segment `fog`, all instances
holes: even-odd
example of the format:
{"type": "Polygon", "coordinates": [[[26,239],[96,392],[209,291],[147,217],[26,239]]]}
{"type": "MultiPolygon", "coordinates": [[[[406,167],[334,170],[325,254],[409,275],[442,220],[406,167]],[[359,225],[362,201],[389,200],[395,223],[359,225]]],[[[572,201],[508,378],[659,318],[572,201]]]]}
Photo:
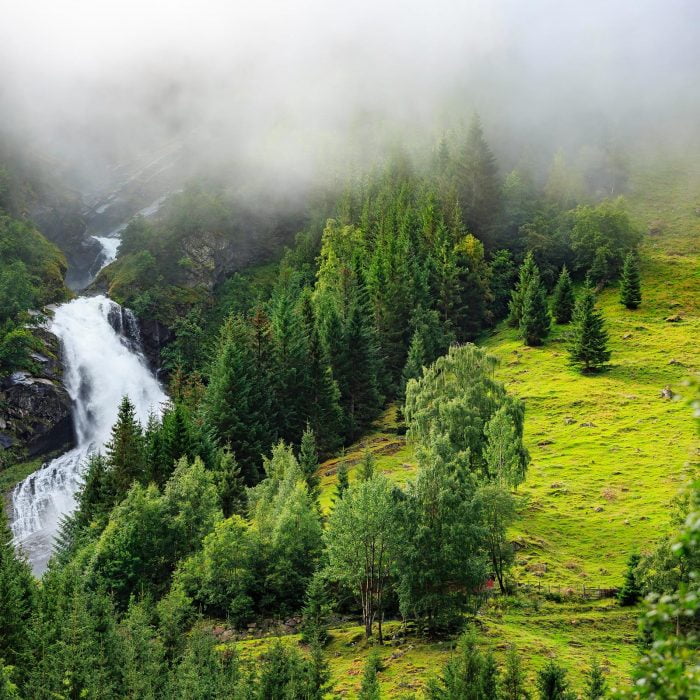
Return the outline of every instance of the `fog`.
{"type": "Polygon", "coordinates": [[[506,167],[526,152],[539,151],[543,162],[559,147],[570,150],[615,139],[630,149],[651,145],[684,146],[697,137],[700,60],[700,5],[694,0],[565,1],[561,0],[355,0],[241,1],[233,0],[3,0],[0,29],[0,127],[6,140],[61,161],[79,185],[108,179],[114,167],[169,144],[184,148],[186,166],[194,171],[232,167],[261,176],[303,181],[329,169],[338,173],[400,141],[417,150],[428,148],[442,133],[455,133],[478,110],[491,143],[506,167]]]}

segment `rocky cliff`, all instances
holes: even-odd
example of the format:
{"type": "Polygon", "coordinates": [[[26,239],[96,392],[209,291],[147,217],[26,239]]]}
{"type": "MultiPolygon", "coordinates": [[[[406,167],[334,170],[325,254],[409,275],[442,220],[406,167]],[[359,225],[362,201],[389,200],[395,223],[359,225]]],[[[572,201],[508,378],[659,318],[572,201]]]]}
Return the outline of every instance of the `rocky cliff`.
{"type": "Polygon", "coordinates": [[[74,445],[74,434],[71,413],[71,400],[61,381],[61,349],[57,338],[43,328],[36,331],[44,346],[43,352],[32,354],[33,366],[32,371],[19,371],[0,379],[0,453],[11,449],[15,454],[24,452],[30,458],[56,451],[68,449],[74,445]]]}

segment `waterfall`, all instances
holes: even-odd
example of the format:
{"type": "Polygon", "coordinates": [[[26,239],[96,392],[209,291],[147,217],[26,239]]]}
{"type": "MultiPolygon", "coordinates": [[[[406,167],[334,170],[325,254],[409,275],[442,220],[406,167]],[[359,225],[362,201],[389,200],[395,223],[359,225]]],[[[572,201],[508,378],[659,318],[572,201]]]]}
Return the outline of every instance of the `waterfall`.
{"type": "Polygon", "coordinates": [[[50,329],[60,339],[63,351],[64,383],[74,404],[73,415],[77,446],[72,450],[51,461],[16,486],[11,495],[11,526],[16,546],[26,554],[36,575],[41,574],[46,567],[61,518],[75,509],[75,493],[82,483],[82,473],[89,455],[104,448],[116,420],[119,402],[127,394],[135,406],[138,418],[145,423],[150,412],[159,413],[167,397],[142,356],[136,321],[132,314],[104,296],[79,297],[56,308],[50,329]]]}

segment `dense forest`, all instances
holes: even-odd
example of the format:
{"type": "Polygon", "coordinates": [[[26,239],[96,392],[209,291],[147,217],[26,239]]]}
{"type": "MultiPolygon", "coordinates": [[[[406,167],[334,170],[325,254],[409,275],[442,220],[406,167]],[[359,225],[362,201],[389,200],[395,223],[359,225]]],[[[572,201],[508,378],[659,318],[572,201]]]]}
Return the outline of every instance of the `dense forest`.
{"type": "MultiPolygon", "coordinates": [[[[14,548],[5,521],[0,566],[3,697],[321,698],[333,691],[325,648],[336,616],[360,621],[367,641],[383,645],[385,620],[399,619],[429,638],[452,638],[466,625],[452,659],[432,676],[424,692],[430,698],[606,697],[608,684],[598,661],[592,657],[585,688],[572,689],[565,667],[552,660],[539,671],[532,688],[514,644],[502,665],[479,643],[478,614],[493,590],[512,596],[514,549],[507,533],[526,504],[518,488],[526,478],[530,456],[523,442],[526,407],[495,375],[497,360],[477,343],[495,325],[511,326],[524,347],[546,344],[553,326],[567,327],[568,359],[561,357],[561,371],[602,372],[611,357],[604,317],[596,306],[596,294],[619,281],[619,301],[630,313],[644,302],[637,247],[641,239],[621,197],[599,199],[599,178],[625,180],[604,160],[589,183],[556,156],[544,185],[524,168],[502,177],[476,116],[462,143],[439,142],[428,164],[417,164],[403,150],[342,188],[334,205],[326,192],[306,227],[279,256],[216,281],[193,256],[193,241],[240,236],[236,212],[223,192],[194,185],[171,197],[156,224],[136,217],[123,233],[119,258],[97,277],[115,299],[170,328],[171,337],[161,354],[171,402],[143,426],[125,395],[107,447],[87,462],[75,512],[63,519],[53,558],[39,584],[14,548]],[[375,455],[366,449],[350,482],[342,449],[367,432],[386,406],[400,406],[398,428],[414,448],[418,470],[403,489],[378,470],[375,455]],[[299,648],[275,642],[255,664],[211,633],[217,619],[242,632],[297,615],[301,632],[299,648]],[[319,466],[324,457],[341,454],[330,507],[321,506],[319,466]]],[[[677,684],[677,697],[691,697],[698,680],[693,668],[697,539],[691,517],[677,545],[671,537],[645,560],[631,551],[628,572],[618,594],[620,605],[635,605],[646,593],[665,593],[645,622],[645,654],[635,669],[634,697],[656,697],[659,688],[677,684]]],[[[29,366],[37,317],[27,310],[64,298],[62,255],[27,222],[13,217],[6,201],[2,222],[3,372],[29,366]]],[[[380,657],[369,655],[358,697],[379,698],[380,657]]],[[[272,226],[268,245],[278,249],[286,237],[272,226]]],[[[694,490],[680,507],[689,512],[698,505],[694,490]]]]}
{"type": "Polygon", "coordinates": [[[137,8],[112,0],[69,7],[29,0],[4,7],[0,36],[0,195],[0,700],[390,700],[692,700],[700,697],[700,342],[700,184],[697,85],[700,16],[693,2],[581,3],[486,1],[303,3],[144,0],[137,8]]]}

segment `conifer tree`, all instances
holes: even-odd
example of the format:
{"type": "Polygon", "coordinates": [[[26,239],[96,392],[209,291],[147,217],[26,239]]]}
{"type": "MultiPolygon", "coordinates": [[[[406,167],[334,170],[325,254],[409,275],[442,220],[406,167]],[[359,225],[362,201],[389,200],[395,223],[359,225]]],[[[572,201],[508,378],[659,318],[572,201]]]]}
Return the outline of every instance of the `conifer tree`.
{"type": "Polygon", "coordinates": [[[136,417],[135,408],[128,396],[124,396],[120,404],[116,423],[112,428],[110,441],[106,446],[106,454],[112,473],[114,486],[119,497],[124,496],[134,481],[145,482],[147,475],[146,455],[142,428],[136,417]]]}
{"type": "Polygon", "coordinates": [[[593,659],[591,666],[586,675],[585,690],[585,696],[586,700],[602,700],[607,694],[607,685],[603,671],[600,664],[597,659],[593,659]]]}
{"type": "Polygon", "coordinates": [[[10,531],[3,508],[0,508],[0,674],[3,662],[9,666],[18,666],[25,662],[24,655],[28,650],[28,639],[27,635],[36,589],[31,570],[26,562],[15,554],[10,531]]]}
{"type": "Polygon", "coordinates": [[[641,283],[639,263],[636,253],[631,250],[626,257],[624,262],[620,287],[620,303],[630,310],[638,308],[642,301],[641,292],[641,283]]]}
{"type": "Polygon", "coordinates": [[[586,371],[597,369],[606,364],[610,358],[611,354],[608,348],[608,335],[605,329],[603,315],[595,308],[595,296],[592,287],[587,283],[576,302],[572,322],[572,333],[570,337],[569,354],[572,363],[580,366],[586,371]]]}
{"type": "Polygon", "coordinates": [[[402,374],[402,395],[405,391],[405,387],[409,380],[419,378],[422,372],[423,367],[427,364],[425,346],[422,331],[418,329],[414,332],[409,349],[407,359],[402,374]]]}
{"type": "Polygon", "coordinates": [[[595,253],[592,264],[588,272],[591,280],[596,284],[601,284],[607,281],[609,273],[608,251],[603,247],[598,247],[595,253]]]}
{"type": "Polygon", "coordinates": [[[537,271],[530,280],[524,297],[519,327],[522,338],[527,346],[540,346],[550,332],[551,319],[547,302],[545,289],[540,280],[539,274],[537,271]]]}
{"type": "Polygon", "coordinates": [[[474,115],[460,159],[456,165],[456,181],[460,203],[463,209],[464,219],[468,229],[490,244],[494,242],[495,227],[501,208],[501,191],[496,160],[484,137],[483,131],[479,117],[474,115]]]}
{"type": "Polygon", "coordinates": [[[570,322],[573,314],[575,300],[572,282],[566,266],[563,266],[553,293],[552,304],[552,311],[555,319],[558,324],[566,324],[570,322]]]}
{"type": "Polygon", "coordinates": [[[358,469],[358,481],[368,481],[374,477],[376,468],[376,459],[373,454],[369,449],[365,449],[363,456],[358,469]]]}
{"type": "Polygon", "coordinates": [[[245,482],[239,465],[231,449],[228,446],[219,450],[215,474],[215,481],[220,500],[223,515],[227,518],[234,514],[245,514],[247,500],[245,482]]]}
{"type": "Polygon", "coordinates": [[[554,661],[550,660],[538,673],[536,683],[538,690],[540,700],[576,700],[577,695],[570,688],[565,669],[560,666],[554,661]]]}
{"type": "Polygon", "coordinates": [[[326,588],[325,580],[321,572],[316,572],[311,579],[306,594],[304,607],[302,611],[302,639],[308,643],[317,642],[324,645],[328,638],[328,623],[332,607],[326,588]]]}
{"type": "Polygon", "coordinates": [[[318,474],[319,464],[315,433],[311,427],[307,422],[307,426],[302,436],[299,454],[299,465],[304,475],[310,494],[317,502],[320,494],[319,486],[321,481],[318,474]]]}
{"type": "Polygon", "coordinates": [[[349,488],[349,474],[347,462],[343,459],[338,467],[337,472],[336,493],[335,491],[334,502],[342,499],[349,488]]]}
{"type": "Polygon", "coordinates": [[[365,663],[362,680],[358,696],[358,700],[380,700],[381,696],[377,673],[380,668],[381,663],[378,655],[376,651],[372,651],[368,656],[365,663]]]}
{"type": "Polygon", "coordinates": [[[259,481],[259,465],[262,455],[273,441],[274,435],[270,422],[271,405],[268,375],[268,351],[264,319],[251,329],[241,316],[229,317],[222,327],[218,343],[209,372],[209,382],[202,403],[204,422],[213,428],[220,444],[230,444],[235,450],[246,484],[251,485],[259,481]]]}
{"type": "Polygon", "coordinates": [[[521,666],[520,656],[515,646],[511,645],[507,651],[505,668],[500,685],[500,698],[503,700],[529,700],[530,695],[527,689],[527,682],[525,674],[521,666]]]}
{"type": "Polygon", "coordinates": [[[639,602],[642,596],[641,588],[638,579],[637,566],[638,568],[641,558],[639,554],[632,554],[628,560],[624,582],[618,593],[618,600],[621,606],[632,606],[639,602]]]}
{"type": "Polygon", "coordinates": [[[173,472],[176,463],[182,456],[191,459],[195,456],[195,451],[192,427],[187,410],[183,404],[177,403],[164,413],[161,425],[161,435],[160,439],[161,461],[166,471],[160,477],[166,476],[164,480],[156,483],[163,483],[173,472]]]}
{"type": "Polygon", "coordinates": [[[340,390],[333,376],[330,360],[320,334],[310,295],[305,293],[302,305],[302,312],[306,327],[308,350],[307,364],[308,382],[305,395],[305,411],[307,418],[307,428],[311,428],[320,449],[325,453],[331,452],[339,446],[342,429],[343,414],[340,404],[340,390]]]}
{"type": "Polygon", "coordinates": [[[528,252],[519,270],[517,283],[511,294],[511,299],[509,303],[509,313],[508,324],[515,328],[519,327],[522,314],[524,299],[532,277],[537,273],[537,266],[532,252],[528,252]]]}
{"type": "Polygon", "coordinates": [[[515,269],[511,254],[509,250],[499,250],[494,252],[489,265],[489,274],[490,286],[493,298],[491,309],[493,318],[499,320],[505,317],[508,313],[508,305],[515,278],[515,269]]]}

